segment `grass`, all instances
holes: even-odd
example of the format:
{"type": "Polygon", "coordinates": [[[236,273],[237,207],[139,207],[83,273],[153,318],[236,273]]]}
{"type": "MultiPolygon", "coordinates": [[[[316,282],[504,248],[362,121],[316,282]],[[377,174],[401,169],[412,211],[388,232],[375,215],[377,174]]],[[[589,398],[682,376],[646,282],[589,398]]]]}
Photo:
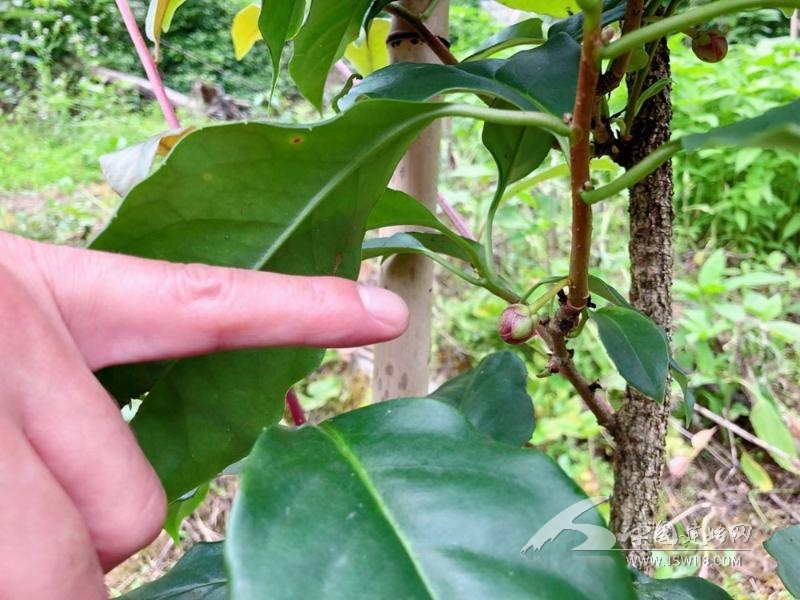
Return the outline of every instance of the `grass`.
{"type": "Polygon", "coordinates": [[[67,120],[34,120],[16,121],[0,115],[0,192],[47,191],[55,188],[62,192],[69,193],[80,187],[104,181],[97,158],[136,143],[165,128],[162,117],[153,111],[142,113],[131,112],[86,120],[79,118],[67,120]]]}

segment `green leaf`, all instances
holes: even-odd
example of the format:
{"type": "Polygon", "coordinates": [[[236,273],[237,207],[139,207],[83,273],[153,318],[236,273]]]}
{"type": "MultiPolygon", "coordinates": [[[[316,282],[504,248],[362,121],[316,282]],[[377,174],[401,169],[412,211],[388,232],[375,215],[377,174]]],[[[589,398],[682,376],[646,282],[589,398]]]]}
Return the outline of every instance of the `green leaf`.
{"type": "Polygon", "coordinates": [[[728,146],[738,147],[783,148],[796,152],[800,152],[800,99],[785,105],[773,108],[754,118],[741,121],[734,124],[713,129],[705,133],[692,134],[681,138],[682,147],[688,151],[694,151],[702,148],[728,146]]]}
{"type": "Polygon", "coordinates": [[[527,372],[524,364],[513,352],[503,351],[488,355],[475,367],[450,380],[431,393],[428,397],[446,402],[459,409],[470,423],[479,431],[498,441],[514,446],[521,446],[529,441],[535,426],[532,398],[527,393],[527,372]]]}
{"type": "MultiPolygon", "coordinates": [[[[536,559],[519,556],[527,541],[555,516],[586,498],[573,482],[544,453],[500,444],[478,433],[453,406],[429,398],[383,402],[335,418],[324,423],[293,430],[275,426],[264,433],[248,459],[233,512],[225,550],[233,600],[261,597],[265,590],[279,590],[282,596],[296,598],[501,598],[505,600],[540,598],[633,598],[633,590],[620,552],[605,551],[590,559],[575,557],[571,549],[586,541],[586,536],[573,530],[554,531],[536,559]]],[[[603,525],[594,508],[580,522],[603,525]]]]}
{"type": "Polygon", "coordinates": [[[314,0],[304,24],[294,39],[294,52],[289,65],[289,71],[299,90],[314,106],[321,110],[325,82],[332,66],[344,53],[347,46],[357,38],[362,21],[371,4],[371,0],[314,0]]]}
{"type": "Polygon", "coordinates": [[[672,357],[670,360],[670,368],[673,378],[679,385],[683,394],[684,400],[684,420],[687,427],[691,424],[693,414],[694,406],[696,400],[694,390],[689,384],[688,377],[686,373],[672,357]]]}
{"type": "Polygon", "coordinates": [[[731,600],[733,599],[721,588],[705,579],[698,577],[688,577],[669,579],[653,579],[634,569],[631,569],[631,574],[638,599],[643,600],[731,600]]]}
{"type": "Polygon", "coordinates": [[[176,544],[180,544],[180,529],[183,521],[193,513],[204,501],[210,489],[210,484],[207,483],[194,490],[190,493],[169,504],[166,518],[163,527],[176,544]]]}
{"type": "Polygon", "coordinates": [[[214,543],[198,543],[192,546],[167,574],[158,580],[144,585],[122,596],[121,600],[227,600],[227,577],[225,571],[222,542],[214,543]]]}
{"type": "MultiPolygon", "coordinates": [[[[545,111],[560,117],[572,111],[574,102],[580,49],[578,44],[565,33],[554,37],[541,46],[520,52],[508,59],[487,59],[454,65],[399,63],[376,72],[359,83],[342,101],[341,106],[351,104],[361,97],[387,97],[406,100],[424,101],[442,94],[457,92],[471,92],[482,97],[495,99],[493,107],[545,111]]],[[[539,165],[552,147],[554,138],[551,134],[537,128],[502,125],[487,123],[484,128],[483,141],[492,154],[499,167],[503,186],[524,177],[539,165]]]]}
{"type": "Polygon", "coordinates": [[[593,275],[589,275],[589,288],[591,293],[601,297],[614,305],[635,310],[633,306],[625,298],[620,292],[600,278],[593,275]]]}
{"type": "Polygon", "coordinates": [[[753,395],[753,404],[751,408],[749,417],[754,431],[759,438],[789,455],[789,459],[780,454],[768,451],[775,462],[787,471],[796,474],[800,474],[800,470],[795,463],[800,459],[794,438],[772,402],[755,389],[751,388],[753,395]]]}
{"type": "Polygon", "coordinates": [[[764,546],[768,553],[774,557],[778,563],[777,570],[779,576],[788,591],[796,598],[800,598],[800,524],[777,530],[769,539],[764,542],[764,546]]]}
{"type": "MultiPolygon", "coordinates": [[[[378,101],[362,103],[336,118],[316,126],[293,127],[250,123],[209,127],[187,135],[155,173],[132,190],[106,230],[92,243],[94,248],[180,262],[195,262],[309,275],[356,276],[367,214],[387,183],[396,163],[417,134],[436,116],[443,114],[447,107],[378,101]]],[[[302,348],[233,351],[181,360],[157,367],[118,367],[104,370],[102,381],[122,403],[149,393],[131,425],[172,500],[205,482],[228,465],[245,456],[264,427],[281,419],[285,390],[317,366],[323,351],[302,348]]]]}
{"type": "Polygon", "coordinates": [[[751,455],[744,450],[740,450],[740,468],[747,478],[759,491],[764,493],[772,491],[774,486],[772,480],[767,472],[762,465],[757,462],[751,455]]]}
{"type": "Polygon", "coordinates": [[[535,13],[544,14],[555,17],[561,17],[574,14],[581,11],[578,3],[574,0],[496,0],[500,3],[511,8],[535,13]]]}
{"type": "Polygon", "coordinates": [[[370,230],[403,225],[424,227],[428,227],[454,238],[460,237],[451,230],[425,206],[413,197],[401,191],[387,188],[374,206],[368,217],[366,228],[370,230]]]}
{"type": "Polygon", "coordinates": [[[362,248],[362,259],[368,259],[378,257],[386,257],[398,254],[419,254],[429,257],[457,275],[462,274],[446,261],[442,256],[449,256],[472,265],[477,269],[483,268],[478,259],[483,247],[474,241],[462,238],[464,245],[458,244],[448,237],[437,233],[409,232],[400,232],[387,237],[372,238],[364,241],[362,248]],[[465,250],[464,244],[469,246],[471,251],[465,250]]]}
{"type": "Polygon", "coordinates": [[[658,402],[664,401],[666,379],[670,356],[664,333],[649,318],[635,310],[618,306],[607,306],[588,313],[596,324],[602,342],[609,356],[619,372],[630,385],[658,402]]]}
{"type": "Polygon", "coordinates": [[[274,91],[280,71],[281,59],[285,42],[293,38],[297,33],[302,23],[305,14],[306,0],[262,0],[261,10],[259,18],[259,28],[270,54],[272,65],[272,84],[271,89],[274,91]]]}
{"type": "Polygon", "coordinates": [[[507,27],[483,42],[471,55],[462,60],[469,61],[487,58],[493,54],[514,46],[541,44],[545,42],[542,19],[537,18],[530,18],[511,25],[507,27]]]}

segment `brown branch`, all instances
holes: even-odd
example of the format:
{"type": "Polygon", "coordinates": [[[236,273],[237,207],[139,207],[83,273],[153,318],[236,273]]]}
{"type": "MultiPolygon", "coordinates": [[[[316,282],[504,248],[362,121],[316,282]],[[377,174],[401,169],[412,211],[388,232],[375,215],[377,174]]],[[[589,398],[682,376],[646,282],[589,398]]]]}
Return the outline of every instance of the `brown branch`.
{"type": "Polygon", "coordinates": [[[606,399],[598,393],[598,386],[588,383],[578,370],[573,359],[572,352],[567,348],[566,337],[557,320],[546,319],[540,322],[537,331],[550,349],[551,354],[548,366],[551,373],[558,373],[570,382],[587,406],[597,419],[599,424],[606,428],[612,436],[615,436],[616,428],[616,415],[614,409],[606,399]]]}
{"type": "Polygon", "coordinates": [[[589,297],[588,282],[588,273],[591,244],[592,222],[592,207],[582,200],[581,194],[590,182],[589,164],[591,156],[590,137],[595,107],[595,96],[600,70],[599,52],[602,46],[600,11],[601,4],[597,1],[596,10],[590,11],[584,10],[584,34],[582,43],[575,106],[572,116],[572,136],[570,152],[572,203],[572,239],[570,256],[569,287],[568,301],[561,307],[558,320],[563,322],[574,321],[586,305],[589,297]]]}
{"type": "MultiPolygon", "coordinates": [[[[609,67],[599,80],[597,91],[597,95],[605,95],[618,87],[625,75],[627,71],[631,55],[631,52],[627,52],[614,59],[609,67]]],[[[621,36],[641,27],[644,5],[643,0],[628,0],[623,23],[621,30],[621,36]]]]}
{"type": "Polygon", "coordinates": [[[401,19],[410,25],[440,60],[443,64],[452,65],[460,64],[458,60],[450,51],[446,44],[426,26],[420,17],[410,12],[406,9],[398,5],[392,4],[388,4],[382,9],[386,12],[401,19]]]}

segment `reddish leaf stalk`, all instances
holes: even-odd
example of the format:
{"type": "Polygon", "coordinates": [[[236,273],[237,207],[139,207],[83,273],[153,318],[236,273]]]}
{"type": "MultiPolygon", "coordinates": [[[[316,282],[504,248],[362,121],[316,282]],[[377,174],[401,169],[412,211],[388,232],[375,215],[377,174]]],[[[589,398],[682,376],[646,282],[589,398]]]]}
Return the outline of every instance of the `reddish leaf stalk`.
{"type": "Polygon", "coordinates": [[[589,165],[591,156],[590,140],[595,104],[595,94],[600,72],[599,52],[602,47],[600,12],[601,5],[598,1],[594,10],[584,9],[584,34],[582,44],[575,107],[572,116],[572,142],[570,151],[572,202],[572,240],[570,258],[569,285],[568,302],[562,306],[560,313],[566,320],[573,320],[586,306],[589,295],[588,284],[588,273],[591,245],[592,223],[592,208],[582,200],[581,194],[590,183],[589,165]]]}
{"type": "Polygon", "coordinates": [[[440,192],[437,198],[437,202],[439,206],[451,222],[458,233],[464,237],[472,240],[477,241],[477,237],[471,230],[463,218],[458,212],[440,192]]]}
{"type": "Polygon", "coordinates": [[[307,418],[301,406],[297,395],[293,387],[286,392],[285,402],[293,421],[296,426],[300,426],[307,423],[307,418]]]}
{"type": "Polygon", "coordinates": [[[144,70],[152,88],[165,119],[171,129],[179,129],[180,125],[173,107],[169,101],[162,81],[155,63],[142,36],[127,0],[116,0],[116,3],[144,70]]]}

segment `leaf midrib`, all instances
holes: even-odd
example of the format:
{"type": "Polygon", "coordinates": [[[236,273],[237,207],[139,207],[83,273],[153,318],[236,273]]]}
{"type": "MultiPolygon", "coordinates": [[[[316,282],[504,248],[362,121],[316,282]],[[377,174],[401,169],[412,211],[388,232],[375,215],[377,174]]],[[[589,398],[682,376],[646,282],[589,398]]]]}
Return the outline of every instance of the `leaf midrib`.
{"type": "Polygon", "coordinates": [[[318,430],[330,440],[341,456],[353,470],[367,492],[373,500],[381,515],[388,524],[404,551],[430,598],[435,598],[431,584],[426,578],[421,565],[412,551],[410,542],[403,536],[399,525],[387,508],[379,491],[362,463],[336,429],[324,423],[318,426],[318,430]]]}

